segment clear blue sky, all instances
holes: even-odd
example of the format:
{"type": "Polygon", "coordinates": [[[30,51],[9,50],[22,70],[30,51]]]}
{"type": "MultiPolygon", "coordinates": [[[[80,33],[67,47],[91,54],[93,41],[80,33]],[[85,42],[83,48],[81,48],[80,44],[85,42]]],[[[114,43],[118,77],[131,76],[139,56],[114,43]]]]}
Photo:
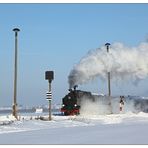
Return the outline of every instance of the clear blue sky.
{"type": "MultiPolygon", "coordinates": [[[[19,59],[18,68],[18,104],[27,105],[29,106],[34,105],[47,104],[46,98],[45,94],[48,88],[48,83],[44,78],[44,74],[46,70],[54,70],[55,74],[55,78],[52,83],[53,99],[53,103],[61,103],[61,99],[68,91],[68,76],[70,71],[73,67],[89,50],[97,48],[103,45],[107,42],[113,43],[114,42],[121,42],[129,46],[136,46],[148,36],[148,4],[0,4],[0,106],[9,106],[12,104],[13,92],[13,81],[14,59],[14,32],[11,30],[15,27],[20,28],[19,37],[19,51],[18,55],[19,59]]],[[[127,82],[116,83],[112,84],[112,92],[114,95],[119,94],[131,94],[148,96],[148,90],[147,86],[148,79],[140,82],[138,86],[135,86],[127,82]]],[[[101,82],[98,77],[98,80],[87,85],[81,86],[79,87],[80,89],[89,90],[93,92],[99,91],[103,93],[107,93],[107,86],[106,82],[101,82]]]]}

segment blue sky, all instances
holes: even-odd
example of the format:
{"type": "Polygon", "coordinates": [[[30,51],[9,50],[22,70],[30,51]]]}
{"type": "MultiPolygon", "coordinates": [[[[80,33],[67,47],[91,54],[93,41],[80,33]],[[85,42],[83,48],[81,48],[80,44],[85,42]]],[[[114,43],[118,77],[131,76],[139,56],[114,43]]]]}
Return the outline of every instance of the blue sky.
{"type": "MultiPolygon", "coordinates": [[[[52,70],[55,72],[55,78],[52,83],[53,99],[53,103],[61,103],[61,99],[68,91],[68,76],[70,71],[73,67],[89,50],[97,48],[103,45],[107,42],[113,43],[116,42],[121,42],[129,46],[136,46],[141,42],[145,41],[148,34],[148,4],[0,4],[0,62],[0,106],[9,106],[12,104],[13,92],[13,81],[14,59],[14,32],[11,30],[16,27],[20,28],[19,37],[19,51],[18,55],[19,59],[18,68],[18,104],[26,106],[47,104],[46,98],[45,94],[48,88],[48,82],[44,79],[45,71],[52,70]]],[[[143,95],[148,96],[147,83],[148,79],[140,82],[138,86],[134,86],[129,82],[121,82],[112,84],[112,95],[120,94],[143,95]]],[[[107,93],[107,83],[98,79],[97,80],[86,85],[81,86],[78,88],[95,92],[107,93]]]]}

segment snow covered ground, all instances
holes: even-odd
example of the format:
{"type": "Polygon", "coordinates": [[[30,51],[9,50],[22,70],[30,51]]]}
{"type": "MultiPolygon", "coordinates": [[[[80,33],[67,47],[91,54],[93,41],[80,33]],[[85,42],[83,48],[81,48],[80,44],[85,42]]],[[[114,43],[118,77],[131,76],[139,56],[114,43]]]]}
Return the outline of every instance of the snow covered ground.
{"type": "Polygon", "coordinates": [[[24,120],[16,121],[10,116],[1,116],[0,121],[13,121],[13,123],[6,125],[0,125],[0,144],[148,144],[147,136],[148,132],[148,114],[142,112],[135,114],[129,112],[125,114],[118,114],[90,116],[52,116],[52,121],[48,121],[36,120],[35,119],[31,120],[29,116],[24,116],[24,120]]]}

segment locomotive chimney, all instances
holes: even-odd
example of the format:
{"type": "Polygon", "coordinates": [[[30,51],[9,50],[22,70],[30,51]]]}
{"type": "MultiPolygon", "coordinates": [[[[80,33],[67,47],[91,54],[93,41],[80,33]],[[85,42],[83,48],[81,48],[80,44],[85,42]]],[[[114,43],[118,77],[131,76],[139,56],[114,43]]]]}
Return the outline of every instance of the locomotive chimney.
{"type": "Polygon", "coordinates": [[[70,93],[72,90],[72,89],[68,89],[70,93]]]}
{"type": "Polygon", "coordinates": [[[79,85],[76,85],[72,88],[74,88],[74,92],[78,86],[79,85]]]}

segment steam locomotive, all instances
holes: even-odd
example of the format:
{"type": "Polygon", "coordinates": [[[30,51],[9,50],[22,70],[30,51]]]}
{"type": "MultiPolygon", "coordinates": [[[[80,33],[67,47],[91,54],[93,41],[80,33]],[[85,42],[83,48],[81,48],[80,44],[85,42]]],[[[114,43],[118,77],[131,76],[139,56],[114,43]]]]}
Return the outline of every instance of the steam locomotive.
{"type": "Polygon", "coordinates": [[[61,112],[65,115],[79,115],[80,113],[81,102],[82,102],[84,98],[89,98],[89,101],[90,99],[93,103],[95,100],[95,95],[91,95],[93,94],[90,92],[80,90],[76,90],[77,84],[73,89],[69,89],[69,93],[63,98],[62,99],[62,105],[61,112]]]}
{"type": "Polygon", "coordinates": [[[79,91],[81,90],[76,90],[76,86],[75,85],[74,89],[69,89],[69,93],[62,99],[62,105],[61,112],[65,115],[78,115],[79,113],[80,107],[79,100],[81,96],[82,98],[82,95],[86,92],[79,91]]]}
{"type": "MultiPolygon", "coordinates": [[[[83,101],[87,99],[92,102],[98,103],[98,107],[101,102],[101,106],[103,103],[103,107],[107,110],[109,109],[106,109],[111,107],[111,105],[110,105],[112,102],[112,107],[111,111],[112,109],[113,111],[116,106],[115,103],[116,105],[119,101],[120,97],[119,96],[113,97],[112,95],[111,100],[110,100],[108,96],[95,95],[90,92],[86,91],[78,90],[76,89],[77,85],[76,87],[75,85],[73,89],[69,89],[69,93],[62,98],[62,103],[61,112],[65,115],[79,115],[80,113],[80,109],[83,104],[83,101]]],[[[125,98],[124,96],[124,101],[126,106],[125,106],[126,108],[132,104],[132,110],[127,110],[133,112],[144,112],[148,113],[148,98],[143,98],[136,96],[126,96],[125,98]]],[[[112,110],[110,113],[112,112],[113,114],[112,110]]],[[[109,113],[108,111],[107,114],[109,113]]],[[[130,107],[128,108],[130,109],[130,107]]],[[[86,109],[88,109],[87,107],[86,109]]]]}

